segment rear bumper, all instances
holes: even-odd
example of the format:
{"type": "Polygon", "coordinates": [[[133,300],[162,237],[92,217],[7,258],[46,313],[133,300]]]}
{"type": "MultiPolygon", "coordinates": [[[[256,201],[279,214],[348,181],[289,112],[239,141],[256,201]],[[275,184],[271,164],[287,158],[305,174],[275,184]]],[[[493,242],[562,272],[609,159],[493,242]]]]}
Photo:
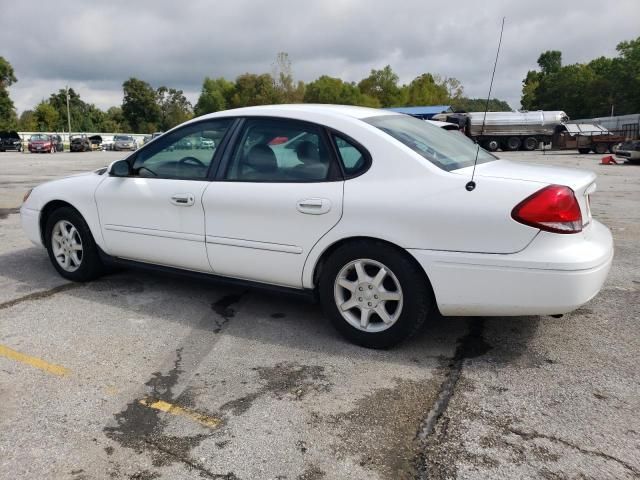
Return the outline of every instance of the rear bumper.
{"type": "Polygon", "coordinates": [[[31,242],[38,246],[43,246],[39,227],[40,211],[27,208],[23,205],[20,210],[21,222],[24,231],[31,242]]]}
{"type": "Polygon", "coordinates": [[[485,254],[472,254],[457,252],[438,252],[423,250],[409,250],[429,276],[440,312],[446,316],[506,316],[562,314],[574,310],[590,300],[599,292],[608,274],[613,256],[613,243],[610,231],[603,225],[594,220],[584,233],[572,235],[561,235],[542,232],[521,252],[507,255],[485,254]]]}

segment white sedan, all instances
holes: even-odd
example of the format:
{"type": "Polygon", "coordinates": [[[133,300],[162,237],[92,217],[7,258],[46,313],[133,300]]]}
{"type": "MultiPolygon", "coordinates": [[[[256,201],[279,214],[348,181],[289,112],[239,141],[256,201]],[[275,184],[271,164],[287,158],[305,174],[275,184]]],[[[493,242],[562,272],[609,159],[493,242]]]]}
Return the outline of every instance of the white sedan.
{"type": "Polygon", "coordinates": [[[390,347],[415,332],[436,309],[444,316],[483,316],[558,315],[575,309],[596,295],[605,281],[614,254],[611,233],[591,216],[588,196],[595,191],[595,175],[588,171],[502,161],[466,140],[425,122],[393,112],[356,107],[323,105],[277,105],[224,111],[197,118],[179,126],[107,168],[42,184],[28,193],[20,212],[25,232],[34,243],[45,247],[56,270],[67,279],[84,282],[99,276],[110,262],[175,269],[279,288],[295,289],[317,295],[328,317],[344,336],[361,345],[377,348],[390,347]],[[195,138],[215,138],[215,149],[196,149],[195,138]],[[475,188],[469,185],[476,157],[475,188]]]}

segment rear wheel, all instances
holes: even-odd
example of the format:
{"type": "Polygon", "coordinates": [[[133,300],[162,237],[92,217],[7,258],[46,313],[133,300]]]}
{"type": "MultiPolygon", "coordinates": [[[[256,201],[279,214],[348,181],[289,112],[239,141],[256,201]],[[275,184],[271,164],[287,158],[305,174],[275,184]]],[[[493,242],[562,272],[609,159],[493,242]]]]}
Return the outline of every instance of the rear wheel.
{"type": "Polygon", "coordinates": [[[82,282],[91,280],[101,275],[105,270],[99,257],[98,250],[90,230],[83,218],[76,210],[70,207],[63,207],[54,211],[46,221],[45,230],[45,243],[51,262],[61,276],[69,280],[82,282]]]}
{"type": "Polygon", "coordinates": [[[603,154],[607,152],[608,146],[607,144],[603,143],[597,143],[594,148],[595,153],[599,154],[603,154]]]}
{"type": "Polygon", "coordinates": [[[520,138],[516,137],[509,137],[506,142],[506,149],[510,151],[515,151],[519,149],[522,143],[520,138]]]}
{"type": "Polygon", "coordinates": [[[526,151],[532,151],[536,149],[538,145],[538,140],[534,137],[527,137],[524,141],[523,146],[526,151]]]}
{"type": "Polygon", "coordinates": [[[324,310],[337,330],[353,343],[370,348],[390,348],[410,336],[424,323],[433,307],[433,298],[429,284],[423,272],[407,254],[380,242],[359,241],[343,245],[334,251],[323,266],[319,284],[320,299],[324,310]]]}

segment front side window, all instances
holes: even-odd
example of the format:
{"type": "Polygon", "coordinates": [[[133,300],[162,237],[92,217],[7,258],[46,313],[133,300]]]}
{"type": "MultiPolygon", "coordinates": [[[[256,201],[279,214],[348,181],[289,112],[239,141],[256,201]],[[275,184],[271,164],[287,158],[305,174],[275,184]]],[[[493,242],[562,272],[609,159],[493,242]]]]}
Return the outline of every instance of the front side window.
{"type": "Polygon", "coordinates": [[[321,129],[316,126],[294,121],[273,119],[251,119],[247,122],[225,174],[225,179],[233,181],[266,182],[315,182],[328,180],[331,168],[331,156],[323,138],[321,129]]]}
{"type": "Polygon", "coordinates": [[[133,165],[133,171],[136,176],[151,178],[192,179],[207,179],[209,169],[216,150],[234,119],[224,118],[195,123],[186,126],[168,134],[140,150],[136,156],[133,165]]]}
{"type": "Polygon", "coordinates": [[[421,120],[405,115],[382,115],[365,119],[367,123],[373,125],[410,148],[435,165],[444,170],[449,171],[473,165],[477,155],[479,164],[498,159],[486,151],[470,141],[467,137],[457,132],[447,131],[421,120]]]}

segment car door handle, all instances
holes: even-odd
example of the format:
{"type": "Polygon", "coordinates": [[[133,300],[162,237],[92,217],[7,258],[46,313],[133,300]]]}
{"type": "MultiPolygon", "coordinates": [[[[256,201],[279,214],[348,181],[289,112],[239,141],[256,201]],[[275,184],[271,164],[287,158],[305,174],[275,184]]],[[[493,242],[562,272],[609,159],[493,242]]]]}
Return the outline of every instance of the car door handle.
{"type": "Polygon", "coordinates": [[[304,214],[320,215],[329,212],[331,208],[331,203],[329,199],[317,198],[310,198],[308,199],[299,200],[296,205],[298,211],[304,214]]]}
{"type": "Polygon", "coordinates": [[[195,202],[195,198],[193,194],[183,193],[185,194],[174,194],[170,200],[172,204],[179,206],[192,206],[195,202]]]}

